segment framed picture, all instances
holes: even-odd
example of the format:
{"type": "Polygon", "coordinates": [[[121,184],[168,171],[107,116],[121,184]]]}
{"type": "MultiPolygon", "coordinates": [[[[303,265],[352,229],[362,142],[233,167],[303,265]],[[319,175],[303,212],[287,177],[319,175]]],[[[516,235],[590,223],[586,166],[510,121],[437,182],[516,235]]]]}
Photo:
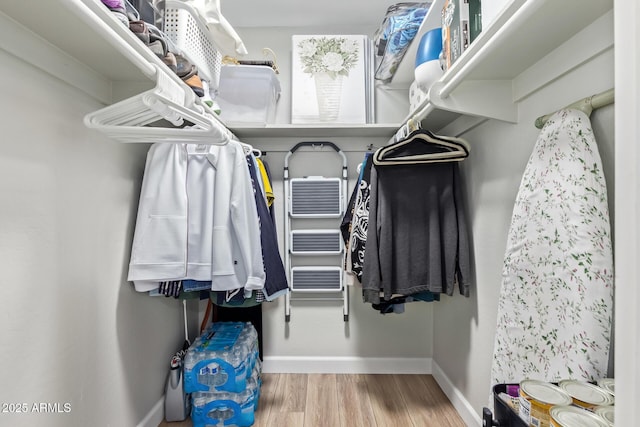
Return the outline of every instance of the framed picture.
{"type": "Polygon", "coordinates": [[[361,35],[293,35],[292,42],[292,124],[321,123],[362,124],[372,122],[372,83],[371,44],[367,36],[361,35]]]}

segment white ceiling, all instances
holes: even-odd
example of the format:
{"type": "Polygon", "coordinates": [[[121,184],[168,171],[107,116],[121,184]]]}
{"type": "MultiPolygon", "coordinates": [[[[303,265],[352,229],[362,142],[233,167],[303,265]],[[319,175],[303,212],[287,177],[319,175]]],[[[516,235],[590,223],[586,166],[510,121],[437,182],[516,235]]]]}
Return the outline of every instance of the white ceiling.
{"type": "Polygon", "coordinates": [[[223,15],[234,28],[249,27],[290,27],[331,25],[335,26],[352,25],[360,27],[368,26],[374,29],[380,25],[389,6],[398,3],[388,0],[325,0],[321,1],[287,0],[221,0],[221,10],[223,15]]]}

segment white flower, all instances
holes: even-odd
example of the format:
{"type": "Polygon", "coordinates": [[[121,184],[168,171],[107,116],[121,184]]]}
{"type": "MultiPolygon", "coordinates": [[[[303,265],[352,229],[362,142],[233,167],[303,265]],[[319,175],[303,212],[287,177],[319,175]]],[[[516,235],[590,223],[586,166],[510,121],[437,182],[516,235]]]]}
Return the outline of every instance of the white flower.
{"type": "Polygon", "coordinates": [[[299,48],[300,46],[300,55],[303,56],[309,57],[313,56],[316,52],[317,48],[317,46],[314,40],[312,39],[308,39],[310,40],[304,40],[300,43],[299,48]]]}
{"type": "Polygon", "coordinates": [[[333,52],[327,52],[322,59],[322,63],[328,70],[337,72],[342,70],[344,62],[343,58],[340,54],[333,52]]]}
{"type": "Polygon", "coordinates": [[[350,41],[346,39],[342,41],[341,46],[341,50],[348,54],[356,52],[358,48],[357,42],[356,42],[352,40],[350,41]]]}
{"type": "Polygon", "coordinates": [[[321,73],[328,73],[333,79],[338,75],[348,76],[348,71],[354,67],[358,60],[358,56],[359,44],[355,41],[340,37],[326,37],[314,37],[300,41],[297,45],[299,52],[298,52],[303,72],[308,74],[321,73]]]}

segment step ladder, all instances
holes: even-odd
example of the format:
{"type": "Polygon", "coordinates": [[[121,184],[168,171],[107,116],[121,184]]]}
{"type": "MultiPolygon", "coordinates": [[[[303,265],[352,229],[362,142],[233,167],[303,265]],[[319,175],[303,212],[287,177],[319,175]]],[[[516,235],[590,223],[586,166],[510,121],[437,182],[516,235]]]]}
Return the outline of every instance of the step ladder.
{"type": "Polygon", "coordinates": [[[349,312],[348,299],[348,290],[345,285],[343,263],[345,250],[339,227],[339,220],[334,228],[313,229],[307,228],[294,228],[291,220],[296,219],[303,223],[308,220],[332,218],[339,219],[343,217],[347,204],[347,156],[332,142],[299,142],[287,153],[284,160],[285,232],[285,265],[290,291],[285,297],[285,321],[290,322],[292,301],[343,301],[343,321],[348,321],[349,312]],[[309,146],[316,148],[330,147],[342,158],[342,177],[311,176],[299,178],[289,178],[289,159],[300,147],[309,146]],[[311,264],[312,257],[335,257],[336,261],[333,265],[314,265],[292,266],[292,258],[302,261],[308,260],[311,264]]]}

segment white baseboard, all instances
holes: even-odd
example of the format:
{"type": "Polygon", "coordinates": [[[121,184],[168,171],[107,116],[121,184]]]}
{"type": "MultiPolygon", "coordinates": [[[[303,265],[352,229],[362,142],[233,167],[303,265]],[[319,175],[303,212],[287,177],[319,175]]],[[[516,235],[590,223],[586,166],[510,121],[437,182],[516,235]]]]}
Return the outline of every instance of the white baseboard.
{"type": "Polygon", "coordinates": [[[153,407],[147,415],[138,423],[136,427],[157,427],[164,419],[164,395],[153,407]]]}
{"type": "Polygon", "coordinates": [[[466,399],[460,390],[456,388],[454,384],[449,379],[441,368],[434,362],[432,362],[432,375],[461,417],[467,426],[472,427],[476,426],[480,427],[482,424],[482,420],[480,416],[466,399]]]}
{"type": "Polygon", "coordinates": [[[266,373],[328,373],[351,374],[431,374],[431,358],[373,358],[351,357],[321,357],[289,356],[276,356],[272,357],[266,356],[263,361],[262,370],[266,373]]]}

